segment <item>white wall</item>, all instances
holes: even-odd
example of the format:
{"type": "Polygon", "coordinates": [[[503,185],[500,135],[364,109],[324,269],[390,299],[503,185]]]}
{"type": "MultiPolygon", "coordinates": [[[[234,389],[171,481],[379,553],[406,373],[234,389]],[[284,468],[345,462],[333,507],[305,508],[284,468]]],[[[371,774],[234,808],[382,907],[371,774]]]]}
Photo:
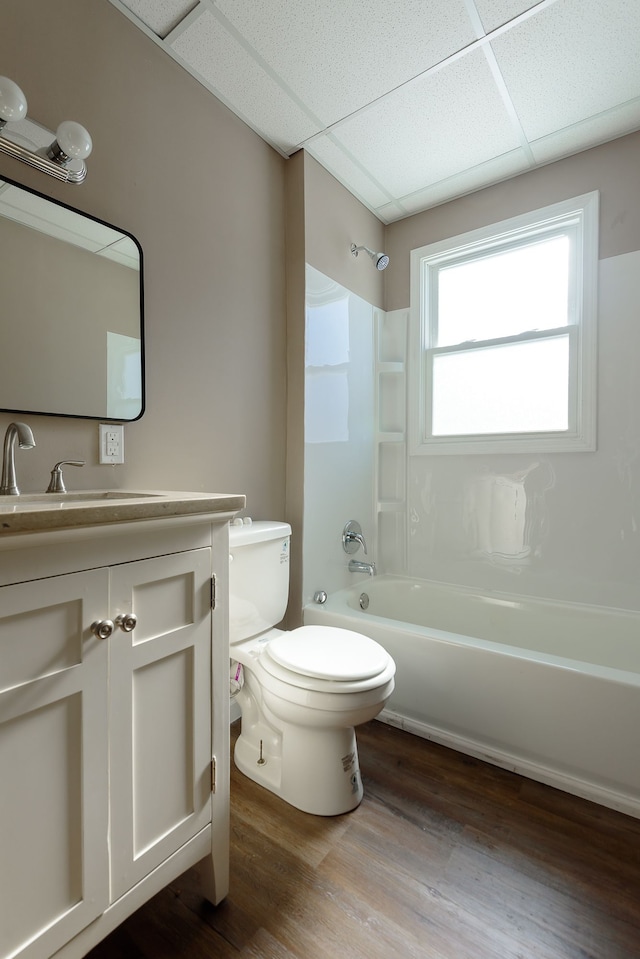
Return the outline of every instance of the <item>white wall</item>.
{"type": "MultiPolygon", "coordinates": [[[[640,301],[640,250],[599,261],[598,436],[596,453],[411,456],[407,457],[406,572],[411,576],[473,587],[640,610],[640,328],[637,305],[640,301]]],[[[380,566],[390,572],[404,572],[391,558],[391,547],[379,530],[380,566]]]]}
{"type": "Polygon", "coordinates": [[[408,467],[408,528],[409,572],[418,577],[515,592],[640,610],[640,326],[637,321],[637,305],[640,300],[640,250],[600,262],[599,277],[598,448],[596,452],[543,455],[410,457],[408,467]]]}
{"type": "Polygon", "coordinates": [[[374,309],[372,305],[308,265],[306,272],[305,377],[304,547],[303,602],[310,602],[316,589],[331,592],[358,580],[357,574],[349,573],[347,566],[350,558],[342,549],[342,531],[346,521],[354,519],[361,524],[368,549],[367,556],[361,550],[353,557],[367,562],[374,559],[375,534],[374,521],[374,372],[373,355],[374,333],[374,309]]]}

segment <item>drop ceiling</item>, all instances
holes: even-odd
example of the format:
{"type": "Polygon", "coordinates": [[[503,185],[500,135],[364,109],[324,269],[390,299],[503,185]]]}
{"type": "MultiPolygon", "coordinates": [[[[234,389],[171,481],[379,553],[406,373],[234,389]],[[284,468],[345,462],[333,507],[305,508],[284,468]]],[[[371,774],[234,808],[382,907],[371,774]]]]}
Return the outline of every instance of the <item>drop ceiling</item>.
{"type": "Polygon", "coordinates": [[[640,129],[640,0],[315,0],[110,0],[117,7],[200,82],[285,157],[303,147],[383,221],[390,222],[636,130],[640,129]]]}

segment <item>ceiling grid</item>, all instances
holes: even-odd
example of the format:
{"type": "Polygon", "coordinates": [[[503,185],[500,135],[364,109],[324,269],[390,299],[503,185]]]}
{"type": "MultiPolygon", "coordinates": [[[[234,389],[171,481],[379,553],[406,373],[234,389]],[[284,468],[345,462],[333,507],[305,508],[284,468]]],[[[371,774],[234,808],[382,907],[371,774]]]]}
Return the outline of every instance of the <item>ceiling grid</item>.
{"type": "Polygon", "coordinates": [[[310,0],[109,0],[118,9],[285,157],[303,147],[386,223],[634,131],[640,129],[640,3],[623,0],[399,0],[326,0],[320,5],[310,0]]]}

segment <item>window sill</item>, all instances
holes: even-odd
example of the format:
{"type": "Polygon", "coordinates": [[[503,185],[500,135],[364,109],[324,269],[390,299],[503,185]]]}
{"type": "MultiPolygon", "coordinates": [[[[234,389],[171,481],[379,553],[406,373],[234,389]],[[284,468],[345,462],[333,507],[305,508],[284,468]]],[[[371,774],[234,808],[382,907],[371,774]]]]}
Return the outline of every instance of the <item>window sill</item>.
{"type": "Polygon", "coordinates": [[[543,435],[537,434],[529,436],[524,435],[463,437],[448,437],[425,439],[411,443],[410,455],[467,455],[471,454],[482,455],[529,453],[557,453],[594,452],[596,448],[595,436],[579,435],[543,435]]]}

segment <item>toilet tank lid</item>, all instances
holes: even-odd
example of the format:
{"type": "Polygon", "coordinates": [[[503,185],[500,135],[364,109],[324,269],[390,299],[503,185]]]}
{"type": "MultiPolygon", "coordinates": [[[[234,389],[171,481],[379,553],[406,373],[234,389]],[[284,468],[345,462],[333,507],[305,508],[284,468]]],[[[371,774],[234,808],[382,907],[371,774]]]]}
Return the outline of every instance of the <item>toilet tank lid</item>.
{"type": "Polygon", "coordinates": [[[291,528],[289,524],[277,521],[262,521],[258,520],[247,524],[239,525],[229,524],[229,535],[230,547],[235,547],[257,542],[282,539],[291,535],[291,528]]]}

